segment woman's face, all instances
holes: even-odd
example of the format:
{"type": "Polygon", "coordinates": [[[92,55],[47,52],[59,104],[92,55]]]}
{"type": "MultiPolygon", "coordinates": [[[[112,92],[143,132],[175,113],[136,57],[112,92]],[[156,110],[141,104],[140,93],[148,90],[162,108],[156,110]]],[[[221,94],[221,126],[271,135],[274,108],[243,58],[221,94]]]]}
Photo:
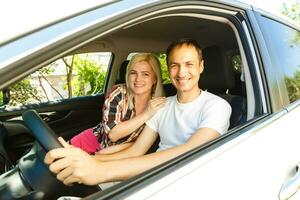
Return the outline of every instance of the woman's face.
{"type": "Polygon", "coordinates": [[[129,73],[128,82],[129,80],[129,86],[134,95],[147,95],[151,94],[152,88],[153,86],[156,82],[155,74],[150,65],[145,61],[141,61],[133,64],[129,73]]]}

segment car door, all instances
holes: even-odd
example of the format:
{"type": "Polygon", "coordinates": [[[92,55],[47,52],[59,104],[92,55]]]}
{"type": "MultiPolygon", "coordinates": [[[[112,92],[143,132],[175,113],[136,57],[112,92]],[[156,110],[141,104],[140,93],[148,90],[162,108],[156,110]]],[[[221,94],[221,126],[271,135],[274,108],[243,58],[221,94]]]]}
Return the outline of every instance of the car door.
{"type": "MultiPolygon", "coordinates": [[[[248,121],[230,130],[227,134],[204,146],[195,149],[166,163],[107,190],[93,195],[85,199],[159,199],[180,198],[193,199],[277,199],[281,189],[288,179],[294,175],[299,158],[296,152],[299,152],[298,137],[295,120],[299,115],[299,109],[297,100],[291,105],[282,77],[280,82],[280,72],[270,57],[271,53],[261,29],[261,25],[256,22],[256,17],[249,6],[242,6],[216,2],[188,1],[170,1],[166,2],[158,2],[154,5],[143,7],[142,11],[134,10],[134,13],[125,13],[124,19],[112,20],[104,26],[97,26],[100,35],[102,28],[106,32],[109,28],[117,26],[138,16],[142,18],[141,22],[149,20],[140,16],[146,16],[144,12],[155,18],[160,18],[156,14],[163,10],[162,17],[174,15],[200,18],[207,15],[209,20],[217,19],[230,25],[234,30],[244,66],[244,76],[246,80],[248,111],[248,121]],[[286,131],[286,127],[290,127],[293,131],[286,131]]],[[[67,46],[75,42],[76,33],[73,38],[65,40],[67,46]]],[[[68,106],[57,105],[56,110],[67,110],[68,106]]],[[[104,9],[102,13],[112,13],[112,9],[104,9]]],[[[72,109],[76,110],[74,100],[72,109]]],[[[125,4],[121,1],[118,8],[125,4]]],[[[87,106],[83,102],[80,107],[87,106]]],[[[139,24],[139,21],[134,21],[134,24],[139,24]]],[[[58,52],[52,51],[52,56],[58,52]]],[[[41,107],[40,112],[45,112],[41,107]]],[[[17,126],[14,131],[17,132],[17,126]]]]}
{"type": "MultiPolygon", "coordinates": [[[[245,8],[245,12],[238,13],[242,30],[239,29],[240,36],[244,39],[242,48],[246,51],[248,55],[244,55],[248,66],[253,72],[245,71],[257,84],[253,85],[253,89],[258,93],[261,103],[262,114],[255,117],[242,126],[232,130],[224,137],[202,148],[197,149],[169,162],[163,166],[140,176],[133,181],[130,188],[125,187],[122,193],[115,194],[119,197],[123,195],[128,199],[167,199],[171,198],[182,199],[280,199],[294,198],[291,196],[297,192],[299,186],[298,173],[298,166],[300,159],[299,133],[298,122],[300,114],[300,107],[299,94],[290,88],[287,78],[291,78],[298,84],[297,77],[300,52],[298,44],[286,42],[293,40],[291,31],[299,35],[299,30],[286,25],[282,22],[280,26],[271,28],[262,22],[257,22],[263,16],[269,21],[272,17],[245,8]],[[288,53],[293,61],[294,71],[284,74],[281,66],[290,67],[290,63],[285,63],[288,53]],[[270,44],[278,41],[281,48],[288,51],[284,53],[270,44]],[[282,32],[289,33],[282,38],[282,32]],[[277,37],[273,36],[275,32],[279,33],[277,37]],[[267,35],[264,31],[269,31],[267,35]]],[[[98,199],[102,199],[100,194],[98,199]]]]}

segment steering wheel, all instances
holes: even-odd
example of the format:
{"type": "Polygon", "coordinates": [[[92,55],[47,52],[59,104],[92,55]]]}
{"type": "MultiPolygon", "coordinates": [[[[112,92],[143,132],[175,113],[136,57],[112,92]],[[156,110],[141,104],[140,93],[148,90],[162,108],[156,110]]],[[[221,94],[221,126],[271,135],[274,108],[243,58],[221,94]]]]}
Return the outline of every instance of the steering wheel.
{"type": "MultiPolygon", "coordinates": [[[[8,172],[3,176],[7,177],[14,176],[18,176],[22,185],[23,190],[14,189],[15,191],[5,190],[9,195],[13,195],[13,193],[19,194],[26,198],[34,192],[43,192],[43,199],[56,199],[61,196],[84,196],[88,195],[92,193],[102,191],[98,186],[90,186],[75,184],[71,187],[65,185],[56,179],[55,175],[51,172],[49,170],[48,166],[43,162],[46,152],[55,148],[63,147],[58,140],[56,135],[53,131],[41,118],[35,110],[30,110],[25,112],[24,112],[22,116],[25,124],[40,145],[35,143],[30,151],[21,158],[13,172],[8,172]],[[25,189],[32,188],[30,191],[24,192],[25,189]]],[[[10,180],[8,178],[8,183],[10,180]]],[[[2,195],[6,195],[5,193],[2,195]]]]}
{"type": "Polygon", "coordinates": [[[23,120],[28,128],[31,132],[35,138],[44,149],[47,152],[53,149],[62,147],[62,146],[58,140],[56,135],[53,131],[41,118],[35,110],[27,110],[29,111],[25,111],[22,115],[23,120]]]}

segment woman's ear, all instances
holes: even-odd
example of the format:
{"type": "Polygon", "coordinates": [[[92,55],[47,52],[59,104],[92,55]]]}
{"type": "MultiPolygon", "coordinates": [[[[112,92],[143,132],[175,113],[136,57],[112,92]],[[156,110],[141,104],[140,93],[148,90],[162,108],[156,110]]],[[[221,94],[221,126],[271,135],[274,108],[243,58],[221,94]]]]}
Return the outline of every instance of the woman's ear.
{"type": "Polygon", "coordinates": [[[153,80],[153,84],[154,86],[157,82],[157,76],[154,72],[153,76],[154,82],[153,80]]]}
{"type": "Polygon", "coordinates": [[[152,86],[152,94],[154,94],[156,89],[157,81],[157,80],[156,78],[152,86]]]}

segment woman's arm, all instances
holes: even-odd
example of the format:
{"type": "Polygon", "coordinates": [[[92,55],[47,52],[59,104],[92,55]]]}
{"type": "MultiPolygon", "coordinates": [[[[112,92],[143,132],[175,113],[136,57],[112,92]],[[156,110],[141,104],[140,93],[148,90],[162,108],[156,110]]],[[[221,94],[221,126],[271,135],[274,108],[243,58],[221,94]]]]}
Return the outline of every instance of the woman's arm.
{"type": "Polygon", "coordinates": [[[121,144],[113,145],[103,149],[95,153],[98,154],[112,154],[123,150],[130,147],[133,143],[134,142],[128,142],[130,143],[125,143],[121,144]]]}
{"type": "Polygon", "coordinates": [[[133,132],[141,126],[148,120],[161,108],[165,105],[166,99],[165,97],[157,97],[155,98],[150,100],[148,105],[145,111],[140,114],[129,120],[117,123],[110,131],[108,135],[111,141],[115,142],[118,140],[127,136],[133,132]]]}
{"type": "Polygon", "coordinates": [[[94,157],[97,160],[102,161],[106,161],[115,160],[133,157],[144,155],[151,147],[159,135],[147,126],[145,126],[145,127],[140,135],[137,139],[130,147],[126,148],[125,148],[121,151],[111,154],[95,154],[94,157]]]}

